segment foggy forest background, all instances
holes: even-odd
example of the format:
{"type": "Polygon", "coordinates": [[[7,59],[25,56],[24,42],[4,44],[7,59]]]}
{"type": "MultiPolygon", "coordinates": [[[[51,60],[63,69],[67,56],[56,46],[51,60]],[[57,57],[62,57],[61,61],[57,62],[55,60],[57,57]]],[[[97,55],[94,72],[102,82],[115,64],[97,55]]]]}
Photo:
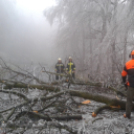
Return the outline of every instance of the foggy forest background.
{"type": "Polygon", "coordinates": [[[108,84],[116,84],[121,82],[121,78],[120,74],[126,61],[129,59],[128,55],[134,47],[134,6],[134,0],[65,0],[57,0],[56,5],[46,10],[40,14],[36,14],[26,13],[25,11],[21,11],[17,8],[15,0],[0,0],[0,33],[1,31],[0,40],[0,56],[4,59],[9,63],[14,63],[19,65],[30,64],[41,64],[48,67],[52,71],[54,71],[54,67],[57,61],[58,57],[62,58],[63,63],[67,63],[68,56],[72,56],[73,60],[76,65],[76,74],[77,78],[82,79],[88,79],[92,81],[101,82],[108,84]]]}
{"type": "MultiPolygon", "coordinates": [[[[134,132],[134,124],[133,120],[134,114],[132,111],[132,119],[129,120],[123,117],[126,107],[126,92],[127,90],[122,83],[121,72],[124,66],[125,62],[129,60],[129,54],[134,48],[134,0],[55,0],[56,3],[52,6],[38,11],[27,9],[18,5],[19,1],[24,2],[24,0],[0,0],[0,84],[0,133],[5,133],[9,134],[14,133],[21,133],[30,134],[37,133],[56,134],[60,133],[69,134],[71,133],[76,134],[89,133],[96,134],[100,133],[105,134],[129,133],[134,132]],[[72,79],[71,75],[66,72],[63,74],[54,73],[56,64],[59,57],[60,57],[65,65],[67,64],[69,55],[71,56],[76,66],[76,79],[72,79]],[[61,80],[55,82],[55,75],[62,76],[61,80]]],[[[24,4],[28,5],[28,0],[26,0],[24,4]]],[[[49,0],[41,2],[47,3],[49,0]]],[[[35,1],[33,0],[29,1],[29,3],[35,1]]],[[[39,0],[32,4],[36,4],[39,0]]]]}

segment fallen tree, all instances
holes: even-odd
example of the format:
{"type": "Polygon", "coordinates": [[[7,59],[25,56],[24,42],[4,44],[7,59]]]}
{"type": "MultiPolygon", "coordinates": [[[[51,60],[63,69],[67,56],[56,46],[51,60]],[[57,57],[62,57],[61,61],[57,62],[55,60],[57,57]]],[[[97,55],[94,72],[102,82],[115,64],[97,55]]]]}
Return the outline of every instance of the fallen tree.
{"type": "Polygon", "coordinates": [[[34,88],[41,90],[45,90],[53,92],[51,91],[56,92],[60,91],[59,87],[53,86],[48,84],[36,85],[31,85],[18,83],[14,83],[12,84],[6,84],[4,88],[5,89],[9,89],[18,88],[22,88],[26,89],[30,88],[31,89],[36,89],[34,88]]]}
{"type": "MultiPolygon", "coordinates": [[[[125,99],[126,98],[126,94],[113,87],[103,87],[101,83],[90,82],[88,81],[73,80],[72,77],[66,74],[62,75],[65,79],[61,81],[57,82],[51,82],[47,83],[44,81],[31,74],[24,70],[23,71],[19,73],[18,71],[11,69],[6,64],[2,69],[7,70],[13,73],[13,77],[10,77],[13,79],[9,79],[1,78],[0,80],[1,86],[2,84],[0,92],[4,94],[13,95],[12,97],[9,97],[9,99],[16,98],[13,96],[15,96],[19,99],[21,99],[21,102],[14,105],[9,105],[11,106],[0,110],[0,125],[4,121],[11,130],[10,124],[9,126],[10,120],[14,122],[13,128],[11,129],[15,129],[21,126],[21,124],[18,124],[18,121],[22,121],[25,117],[33,121],[34,122],[36,122],[42,119],[48,121],[52,122],[55,120],[59,121],[62,120],[66,121],[71,120],[82,120],[83,118],[82,114],[83,114],[87,113],[79,110],[79,106],[84,104],[80,102],[76,102],[73,98],[77,97],[80,98],[91,100],[93,100],[97,102],[104,103],[100,106],[94,110],[93,110],[91,114],[94,118],[95,117],[101,112],[104,110],[113,110],[111,111],[118,110],[125,110],[125,101],[118,99],[114,96],[108,97],[106,95],[102,95],[95,93],[91,91],[90,92],[85,90],[83,91],[79,88],[84,87],[89,90],[91,90],[90,89],[98,91],[98,90],[103,92],[103,90],[107,91],[111,91],[113,94],[115,93],[117,97],[118,95],[125,99]],[[31,98],[29,97],[30,93],[29,90],[34,92],[34,90],[41,92],[40,96],[35,96],[31,98]],[[35,80],[37,84],[32,84],[26,81],[23,81],[24,79],[30,81],[35,80]],[[14,79],[18,76],[23,78],[22,79],[18,79],[16,80],[14,79]],[[20,92],[19,88],[20,89],[26,90],[26,92],[20,92]],[[54,111],[49,111],[50,108],[54,109],[54,111]],[[62,86],[64,82],[65,86],[62,86]],[[73,89],[76,87],[77,85],[77,89],[73,89]],[[69,106],[68,104],[69,101],[69,106]]],[[[72,129],[65,125],[58,125],[59,128],[64,128],[68,130],[68,131],[72,133],[72,129]]],[[[53,75],[59,75],[59,74],[48,72],[47,71],[43,73],[45,73],[53,75]]],[[[89,108],[92,104],[88,104],[89,108]]],[[[77,134],[77,131],[73,132],[77,134]]],[[[133,104],[133,108],[134,110],[134,106],[133,104]]]]}
{"type": "MultiPolygon", "coordinates": [[[[125,110],[125,101],[118,100],[115,98],[111,98],[104,96],[96,94],[94,94],[86,92],[79,91],[73,90],[64,89],[64,91],[59,92],[50,96],[47,96],[43,97],[45,96],[40,97],[41,102],[42,101],[44,101],[52,99],[56,97],[58,97],[64,94],[65,93],[67,93],[71,95],[72,96],[83,97],[81,98],[93,100],[99,102],[104,103],[107,105],[105,106],[100,108],[93,112],[96,114],[97,114],[101,111],[105,109],[114,109],[112,108],[116,107],[122,110],[125,110]]],[[[0,92],[13,94],[23,98],[26,102],[15,107],[10,108],[9,110],[16,108],[22,106],[27,105],[32,102],[33,104],[33,102],[36,103],[39,99],[39,98],[29,99],[23,94],[18,92],[5,90],[0,90],[0,92]]],[[[2,113],[8,111],[8,110],[3,110],[5,111],[0,111],[0,113],[2,113]]],[[[134,110],[134,106],[133,104],[133,108],[134,110]]],[[[38,111],[40,111],[39,109],[38,111]]]]}

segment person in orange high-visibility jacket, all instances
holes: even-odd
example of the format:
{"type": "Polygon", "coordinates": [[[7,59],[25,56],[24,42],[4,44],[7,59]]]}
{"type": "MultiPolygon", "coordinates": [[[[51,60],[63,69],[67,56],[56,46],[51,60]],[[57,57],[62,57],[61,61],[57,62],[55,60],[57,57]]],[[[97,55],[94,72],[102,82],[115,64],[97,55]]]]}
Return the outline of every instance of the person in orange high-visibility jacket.
{"type": "Polygon", "coordinates": [[[74,62],[73,64],[72,59],[73,58],[69,57],[69,62],[68,62],[66,70],[67,70],[67,71],[72,77],[73,78],[75,79],[75,72],[76,68],[74,62]]]}
{"type": "Polygon", "coordinates": [[[127,95],[126,110],[126,114],[124,114],[124,117],[130,118],[131,117],[132,103],[134,95],[134,50],[130,53],[129,57],[132,59],[127,62],[126,63],[124,68],[122,72],[122,79],[125,86],[128,87],[127,91],[127,95]],[[126,80],[127,77],[127,82],[126,80]]]}

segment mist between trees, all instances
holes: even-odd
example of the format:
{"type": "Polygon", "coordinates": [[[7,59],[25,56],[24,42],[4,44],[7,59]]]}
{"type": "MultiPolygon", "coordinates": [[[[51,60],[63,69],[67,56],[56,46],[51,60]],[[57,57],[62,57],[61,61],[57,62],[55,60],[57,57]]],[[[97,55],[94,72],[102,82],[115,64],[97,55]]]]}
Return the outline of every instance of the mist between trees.
{"type": "Polygon", "coordinates": [[[47,18],[51,24],[57,23],[58,20],[59,28],[57,34],[56,40],[56,44],[58,48],[62,51],[62,55],[70,55],[72,56],[77,68],[77,75],[82,78],[86,78],[89,76],[90,80],[97,81],[103,82],[108,84],[113,83],[115,84],[120,81],[120,74],[123,67],[128,58],[129,53],[132,51],[134,43],[134,31],[133,33],[134,25],[134,10],[133,8],[134,4],[134,0],[66,0],[68,1],[59,0],[56,7],[51,8],[44,13],[47,18]]]}
{"type": "Polygon", "coordinates": [[[1,3],[1,14],[2,19],[0,28],[3,34],[0,39],[1,45],[1,51],[0,55],[5,58],[10,57],[10,61],[14,62],[18,64],[33,63],[42,63],[43,65],[47,65],[48,68],[53,71],[56,62],[58,57],[61,57],[64,63],[67,64],[68,56],[72,56],[73,60],[76,65],[76,72],[77,78],[84,79],[89,79],[93,81],[106,83],[107,84],[116,84],[116,82],[120,82],[120,74],[125,62],[128,60],[128,56],[132,49],[134,48],[133,45],[134,38],[133,33],[133,20],[133,13],[134,15],[133,7],[134,3],[133,0],[100,0],[102,1],[94,0],[69,0],[65,1],[59,0],[57,1],[57,5],[45,11],[44,12],[44,19],[40,18],[38,21],[34,21],[36,16],[31,17],[29,13],[26,17],[24,12],[18,12],[14,4],[10,2],[2,0],[1,3]],[[45,17],[51,25],[51,26],[58,27],[53,30],[46,23],[45,17]],[[46,26],[42,26],[44,22],[46,26]],[[7,6],[8,10],[5,10],[7,6]]]}

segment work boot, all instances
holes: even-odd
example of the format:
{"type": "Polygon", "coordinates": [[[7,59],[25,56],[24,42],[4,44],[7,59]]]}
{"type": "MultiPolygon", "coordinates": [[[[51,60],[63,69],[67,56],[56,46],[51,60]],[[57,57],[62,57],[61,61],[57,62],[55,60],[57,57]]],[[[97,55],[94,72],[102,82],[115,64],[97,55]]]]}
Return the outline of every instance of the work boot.
{"type": "Polygon", "coordinates": [[[124,116],[123,114],[124,118],[126,118],[130,119],[131,118],[130,115],[124,114],[124,116]]]}

